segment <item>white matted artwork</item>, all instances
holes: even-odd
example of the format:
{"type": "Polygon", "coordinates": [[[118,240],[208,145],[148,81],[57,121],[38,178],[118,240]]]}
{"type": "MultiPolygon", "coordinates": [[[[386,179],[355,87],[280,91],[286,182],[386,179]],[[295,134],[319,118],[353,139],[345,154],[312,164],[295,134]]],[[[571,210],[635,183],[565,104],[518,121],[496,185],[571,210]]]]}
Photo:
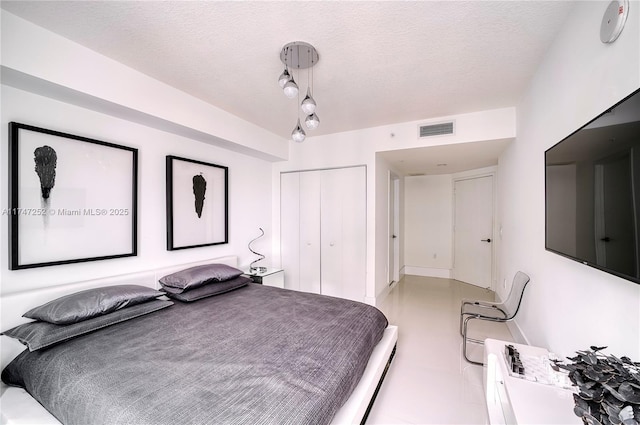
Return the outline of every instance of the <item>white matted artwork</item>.
{"type": "Polygon", "coordinates": [[[12,270],[106,259],[137,255],[137,149],[19,123],[10,122],[9,164],[10,208],[2,213],[9,216],[10,266],[12,270]]]}
{"type": "Polygon", "coordinates": [[[228,167],[174,156],[166,156],[167,214],[167,250],[173,250],[228,243],[228,167]]]}

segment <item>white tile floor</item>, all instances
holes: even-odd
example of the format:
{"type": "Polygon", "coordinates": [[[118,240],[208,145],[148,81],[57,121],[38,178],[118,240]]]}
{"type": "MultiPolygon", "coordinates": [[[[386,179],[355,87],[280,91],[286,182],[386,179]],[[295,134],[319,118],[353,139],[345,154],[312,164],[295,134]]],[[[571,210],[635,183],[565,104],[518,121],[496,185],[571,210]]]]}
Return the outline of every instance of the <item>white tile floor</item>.
{"type": "MultiPolygon", "coordinates": [[[[380,307],[391,323],[400,327],[396,354],[367,421],[367,425],[398,424],[486,424],[486,415],[482,380],[482,367],[466,362],[462,356],[462,341],[458,331],[460,304],[463,298],[493,300],[493,293],[484,289],[449,279],[405,276],[385,299],[380,307]]],[[[475,321],[469,325],[469,335],[482,339],[488,337],[505,340],[513,340],[505,324],[475,321]]],[[[482,361],[482,345],[468,344],[470,357],[482,361]]]]}

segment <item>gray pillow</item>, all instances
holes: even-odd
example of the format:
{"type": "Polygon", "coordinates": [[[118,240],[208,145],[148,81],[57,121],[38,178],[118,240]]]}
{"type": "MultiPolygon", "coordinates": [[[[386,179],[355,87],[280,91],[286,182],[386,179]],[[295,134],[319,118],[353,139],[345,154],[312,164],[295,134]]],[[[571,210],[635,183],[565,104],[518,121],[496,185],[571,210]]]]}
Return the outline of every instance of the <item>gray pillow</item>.
{"type": "Polygon", "coordinates": [[[159,281],[165,291],[173,293],[181,293],[186,290],[195,288],[206,284],[230,280],[240,276],[243,272],[236,268],[223,264],[207,264],[193,267],[179,271],[175,273],[162,277],[159,281]]]}
{"type": "Polygon", "coordinates": [[[99,316],[79,322],[67,325],[58,325],[46,322],[37,321],[24,324],[15,327],[0,334],[15,338],[28,347],[29,351],[35,351],[108,326],[150,313],[170,306],[174,304],[172,301],[162,300],[154,300],[139,304],[119,310],[109,314],[99,316]]]}
{"type": "Polygon", "coordinates": [[[179,293],[167,293],[166,295],[179,301],[188,302],[195,301],[204,298],[228,292],[247,285],[252,280],[245,276],[240,276],[233,279],[218,283],[205,285],[179,293]]]}
{"type": "Polygon", "coordinates": [[[125,307],[141,303],[165,294],[154,289],[138,285],[117,285],[91,289],[64,296],[27,311],[23,316],[24,317],[60,325],[70,324],[86,320],[94,317],[112,312],[125,307]]]}

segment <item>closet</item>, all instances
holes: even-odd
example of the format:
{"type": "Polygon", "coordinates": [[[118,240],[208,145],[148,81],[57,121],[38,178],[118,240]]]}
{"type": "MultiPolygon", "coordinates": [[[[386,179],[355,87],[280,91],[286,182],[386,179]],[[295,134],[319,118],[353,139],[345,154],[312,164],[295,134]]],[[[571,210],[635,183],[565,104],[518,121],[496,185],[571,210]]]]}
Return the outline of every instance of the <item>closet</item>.
{"type": "Polygon", "coordinates": [[[281,262],[285,275],[285,288],[345,298],[364,302],[366,285],[366,168],[362,166],[341,168],[281,173],[281,262]]]}

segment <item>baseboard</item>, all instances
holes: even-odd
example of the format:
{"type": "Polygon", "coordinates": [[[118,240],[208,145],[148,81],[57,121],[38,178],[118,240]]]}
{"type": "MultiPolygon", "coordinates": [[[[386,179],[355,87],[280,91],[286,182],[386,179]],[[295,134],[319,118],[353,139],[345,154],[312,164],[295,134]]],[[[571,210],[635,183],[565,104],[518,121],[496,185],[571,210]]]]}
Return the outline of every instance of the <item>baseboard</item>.
{"type": "Polygon", "coordinates": [[[431,268],[415,266],[405,266],[404,268],[405,274],[409,275],[413,275],[427,277],[447,278],[451,278],[451,270],[449,269],[431,268]]]}
{"type": "MultiPolygon", "coordinates": [[[[374,298],[368,297],[365,298],[365,303],[375,306],[379,306],[381,303],[388,295],[398,284],[395,280],[392,284],[388,285],[378,294],[374,298]]],[[[401,274],[400,281],[402,278],[403,274],[401,274]]]]}
{"type": "Polygon", "coordinates": [[[515,340],[515,342],[526,345],[530,345],[529,341],[524,334],[521,329],[518,325],[516,321],[509,321],[511,322],[507,322],[507,326],[510,332],[515,340]]]}

